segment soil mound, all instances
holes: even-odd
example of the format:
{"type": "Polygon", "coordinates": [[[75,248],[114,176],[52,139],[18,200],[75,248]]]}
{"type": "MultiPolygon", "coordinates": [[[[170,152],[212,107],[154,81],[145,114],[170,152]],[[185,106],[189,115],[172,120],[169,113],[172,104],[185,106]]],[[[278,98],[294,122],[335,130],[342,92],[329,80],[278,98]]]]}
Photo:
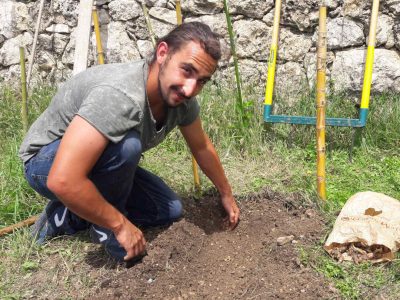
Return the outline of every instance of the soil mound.
{"type": "Polygon", "coordinates": [[[234,231],[223,231],[222,220],[224,213],[217,196],[210,195],[196,202],[191,199],[184,200],[185,218],[166,229],[154,229],[146,231],[145,235],[148,241],[147,250],[148,255],[138,264],[102,282],[93,297],[97,299],[309,299],[324,299],[337,297],[324,279],[313,270],[302,266],[297,252],[301,246],[316,243],[323,233],[324,224],[322,218],[313,210],[295,206],[296,200],[281,199],[277,194],[266,192],[262,194],[240,202],[241,213],[241,222],[234,231]]]}

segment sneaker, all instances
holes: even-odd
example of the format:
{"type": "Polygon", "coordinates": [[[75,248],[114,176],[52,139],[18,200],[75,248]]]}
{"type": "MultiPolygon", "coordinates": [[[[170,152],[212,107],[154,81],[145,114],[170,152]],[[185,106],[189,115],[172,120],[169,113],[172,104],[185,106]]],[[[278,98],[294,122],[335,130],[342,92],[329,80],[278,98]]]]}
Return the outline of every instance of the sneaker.
{"type": "Polygon", "coordinates": [[[61,235],[71,235],[81,230],[87,229],[89,225],[88,222],[82,219],[74,214],[70,211],[59,201],[50,200],[50,201],[33,226],[31,232],[33,237],[38,244],[42,244],[48,239],[61,235]]]}
{"type": "Polygon", "coordinates": [[[119,262],[123,262],[126,255],[127,254],[124,248],[120,245],[112,231],[94,224],[92,224],[89,229],[89,231],[91,238],[94,243],[102,244],[104,246],[105,250],[108,254],[119,262]]]}

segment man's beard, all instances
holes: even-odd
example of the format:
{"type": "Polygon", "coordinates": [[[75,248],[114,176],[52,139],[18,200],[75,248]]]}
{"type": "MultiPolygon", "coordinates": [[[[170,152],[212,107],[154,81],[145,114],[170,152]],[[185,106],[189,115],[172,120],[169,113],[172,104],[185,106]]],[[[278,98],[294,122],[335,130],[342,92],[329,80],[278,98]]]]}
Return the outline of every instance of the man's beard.
{"type": "MultiPolygon", "coordinates": [[[[176,107],[181,105],[183,103],[181,103],[177,105],[173,105],[169,104],[168,99],[168,97],[164,92],[161,86],[161,81],[160,77],[164,75],[165,68],[165,64],[168,62],[164,62],[160,67],[160,70],[158,76],[158,89],[162,99],[165,107],[168,108],[176,108],[176,107]]],[[[171,90],[175,91],[176,92],[182,97],[183,97],[187,100],[191,99],[187,97],[179,90],[180,89],[176,86],[171,86],[171,90]]]]}

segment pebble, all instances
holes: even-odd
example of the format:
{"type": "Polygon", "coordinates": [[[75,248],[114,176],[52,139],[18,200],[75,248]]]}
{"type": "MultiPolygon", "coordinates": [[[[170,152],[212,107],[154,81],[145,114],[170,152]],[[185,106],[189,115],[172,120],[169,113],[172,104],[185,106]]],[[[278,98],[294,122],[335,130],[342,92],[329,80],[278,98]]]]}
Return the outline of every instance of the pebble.
{"type": "Polygon", "coordinates": [[[282,236],[277,238],[277,245],[280,246],[284,245],[290,242],[294,239],[294,236],[292,235],[288,236],[282,236]]]}

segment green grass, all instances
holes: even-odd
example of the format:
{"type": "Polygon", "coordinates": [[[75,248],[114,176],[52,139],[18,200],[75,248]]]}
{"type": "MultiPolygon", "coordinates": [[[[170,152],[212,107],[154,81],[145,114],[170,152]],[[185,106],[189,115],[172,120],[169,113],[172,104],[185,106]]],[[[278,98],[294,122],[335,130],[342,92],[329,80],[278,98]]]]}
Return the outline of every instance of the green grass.
{"type": "MultiPolygon", "coordinates": [[[[305,203],[317,203],[325,214],[327,223],[332,225],[338,211],[350,196],[360,191],[372,190],[400,199],[400,111],[400,94],[373,95],[366,128],[362,130],[343,128],[327,127],[327,192],[329,201],[324,205],[318,202],[316,192],[316,175],[315,129],[311,126],[294,126],[283,124],[264,124],[262,118],[263,104],[258,93],[252,87],[243,89],[243,99],[248,99],[244,107],[247,123],[243,124],[235,108],[235,96],[233,87],[209,86],[200,97],[203,125],[216,147],[235,194],[240,196],[259,191],[266,187],[282,193],[299,193],[305,203]]],[[[23,137],[19,106],[20,95],[11,89],[4,88],[0,93],[0,228],[16,222],[41,211],[46,201],[32,191],[24,179],[22,166],[16,154],[23,137]]],[[[333,282],[344,298],[350,299],[365,298],[367,292],[386,295],[393,300],[400,290],[400,258],[387,265],[373,266],[369,264],[356,265],[348,264],[338,264],[323,252],[321,244],[309,249],[300,249],[299,253],[304,264],[309,265],[333,282]]],[[[193,180],[189,152],[178,130],[174,130],[161,146],[145,153],[142,165],[160,175],[182,196],[193,195],[193,180]]],[[[0,242],[0,253],[12,253],[12,262],[19,265],[18,271],[25,276],[34,270],[45,250],[32,246],[22,230],[12,237],[2,238],[0,242]]],[[[353,102],[344,94],[329,96],[327,115],[333,117],[357,117],[353,102]]],[[[274,100],[280,104],[277,113],[300,115],[314,115],[315,95],[313,91],[304,94],[296,104],[285,107],[280,99],[274,100]]],[[[54,92],[53,88],[39,88],[32,92],[29,105],[31,122],[44,110],[54,92]]],[[[5,283],[0,282],[0,298],[21,298],[17,292],[14,296],[5,283]]],[[[200,173],[204,192],[213,186],[206,177],[200,173]]],[[[0,264],[0,277],[11,272],[0,264]]]]}

